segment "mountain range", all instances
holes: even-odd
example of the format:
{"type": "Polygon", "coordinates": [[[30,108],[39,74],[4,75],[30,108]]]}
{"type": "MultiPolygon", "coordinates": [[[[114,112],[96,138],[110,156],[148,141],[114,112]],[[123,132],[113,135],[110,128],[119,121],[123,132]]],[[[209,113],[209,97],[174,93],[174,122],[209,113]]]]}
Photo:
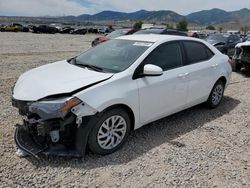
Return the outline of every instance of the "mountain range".
{"type": "Polygon", "coordinates": [[[62,18],[68,20],[92,22],[97,21],[120,20],[133,20],[131,21],[140,20],[150,22],[160,22],[164,23],[169,22],[177,22],[181,20],[185,19],[192,23],[204,25],[211,24],[215,24],[226,23],[230,22],[246,24],[250,24],[250,9],[245,8],[240,10],[234,11],[227,11],[215,8],[214,9],[201,11],[192,13],[184,16],[177,13],[173,11],[167,10],[154,11],[140,10],[135,12],[129,13],[113,11],[105,11],[92,15],[87,14],[83,14],[78,16],[67,16],[62,18]]]}

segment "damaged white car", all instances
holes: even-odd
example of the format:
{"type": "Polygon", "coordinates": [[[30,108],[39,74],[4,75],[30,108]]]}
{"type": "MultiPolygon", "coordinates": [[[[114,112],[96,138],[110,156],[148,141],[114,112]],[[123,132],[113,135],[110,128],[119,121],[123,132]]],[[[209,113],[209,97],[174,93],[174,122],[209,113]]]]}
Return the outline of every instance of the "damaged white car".
{"type": "Polygon", "coordinates": [[[42,154],[51,155],[83,157],[87,148],[97,154],[108,154],[114,152],[122,146],[128,137],[130,131],[137,129],[144,125],[169,115],[201,103],[206,102],[212,109],[219,105],[223,97],[224,90],[229,82],[232,68],[228,62],[228,57],[220,53],[216,48],[202,40],[192,38],[177,36],[151,35],[130,35],[111,40],[87,51],[74,58],[42,66],[29,71],[20,76],[13,89],[13,97],[12,102],[23,118],[23,125],[16,125],[15,141],[18,148],[29,155],[36,156],[42,154]]]}
{"type": "Polygon", "coordinates": [[[236,48],[235,52],[233,56],[233,61],[232,65],[233,71],[238,71],[242,69],[240,68],[245,68],[246,70],[250,70],[250,37],[248,40],[242,43],[237,44],[235,48],[236,48]]]}

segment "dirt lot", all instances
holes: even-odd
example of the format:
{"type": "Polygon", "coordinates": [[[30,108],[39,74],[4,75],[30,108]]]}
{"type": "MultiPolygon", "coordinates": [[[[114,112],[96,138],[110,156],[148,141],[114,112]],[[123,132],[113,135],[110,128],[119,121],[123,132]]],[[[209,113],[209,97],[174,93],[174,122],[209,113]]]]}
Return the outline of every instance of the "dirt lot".
{"type": "Polygon", "coordinates": [[[179,187],[250,187],[250,80],[249,73],[233,74],[231,82],[225,94],[225,98],[220,107],[214,110],[208,110],[202,106],[198,106],[146,126],[132,133],[127,144],[122,149],[115,153],[107,156],[98,156],[88,153],[85,160],[51,157],[38,160],[30,158],[18,158],[15,154],[16,149],[13,138],[14,125],[22,120],[15,109],[11,107],[11,88],[20,74],[27,70],[41,65],[70,57],[90,47],[90,41],[96,36],[90,35],[83,36],[63,35],[49,35],[25,33],[0,33],[0,120],[1,124],[0,135],[0,187],[48,187],[52,186],[63,187],[179,187]]]}

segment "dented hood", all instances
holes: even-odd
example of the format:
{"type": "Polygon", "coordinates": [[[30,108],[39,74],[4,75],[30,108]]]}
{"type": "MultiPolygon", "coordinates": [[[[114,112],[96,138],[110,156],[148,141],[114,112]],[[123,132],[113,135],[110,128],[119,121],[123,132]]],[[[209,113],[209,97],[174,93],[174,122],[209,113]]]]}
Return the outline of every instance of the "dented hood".
{"type": "Polygon", "coordinates": [[[76,90],[102,81],[110,78],[114,74],[110,73],[106,73],[98,72],[70,64],[65,60],[46,65],[33,69],[21,75],[17,82],[16,82],[15,86],[13,90],[13,97],[18,100],[29,101],[35,101],[43,98],[49,96],[59,94],[70,93],[76,90]]]}
{"type": "Polygon", "coordinates": [[[250,48],[250,41],[245,41],[247,42],[239,43],[236,45],[236,48],[240,48],[244,46],[249,46],[250,48]]]}

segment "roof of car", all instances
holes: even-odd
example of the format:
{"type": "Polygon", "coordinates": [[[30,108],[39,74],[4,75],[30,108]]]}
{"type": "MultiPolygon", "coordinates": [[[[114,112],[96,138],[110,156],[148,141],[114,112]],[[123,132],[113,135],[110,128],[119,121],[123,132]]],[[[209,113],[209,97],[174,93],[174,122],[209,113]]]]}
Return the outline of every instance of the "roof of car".
{"type": "Polygon", "coordinates": [[[116,39],[131,40],[137,41],[152,42],[156,42],[166,40],[173,40],[171,39],[181,40],[190,39],[190,37],[180,36],[168,35],[152,34],[141,34],[139,35],[127,35],[119,37],[116,39]]]}

